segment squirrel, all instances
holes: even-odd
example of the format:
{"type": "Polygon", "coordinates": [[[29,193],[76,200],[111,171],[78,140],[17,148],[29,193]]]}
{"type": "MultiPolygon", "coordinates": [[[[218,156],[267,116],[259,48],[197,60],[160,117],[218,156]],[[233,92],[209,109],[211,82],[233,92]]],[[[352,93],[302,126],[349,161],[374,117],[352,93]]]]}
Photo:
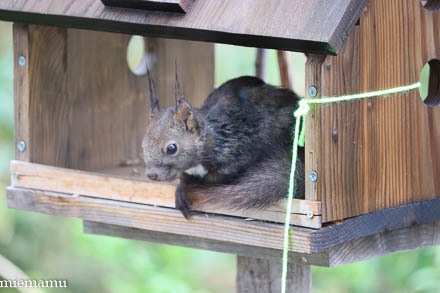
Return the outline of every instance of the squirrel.
{"type": "MultiPolygon", "coordinates": [[[[150,122],[142,142],[143,156],[146,166],[145,175],[152,181],[172,181],[179,178],[180,182],[176,188],[175,205],[188,220],[192,216],[191,203],[188,192],[199,192],[210,202],[221,203],[223,207],[234,209],[265,208],[287,196],[291,163],[291,155],[294,119],[293,112],[300,98],[291,90],[270,85],[258,78],[250,76],[245,76],[229,80],[211,93],[200,108],[195,108],[184,98],[176,72],[175,91],[176,105],[164,109],[160,109],[154,81],[149,71],[147,73],[150,91],[150,122]]],[[[304,149],[300,147],[295,178],[295,190],[296,198],[304,198],[304,149]]]]}

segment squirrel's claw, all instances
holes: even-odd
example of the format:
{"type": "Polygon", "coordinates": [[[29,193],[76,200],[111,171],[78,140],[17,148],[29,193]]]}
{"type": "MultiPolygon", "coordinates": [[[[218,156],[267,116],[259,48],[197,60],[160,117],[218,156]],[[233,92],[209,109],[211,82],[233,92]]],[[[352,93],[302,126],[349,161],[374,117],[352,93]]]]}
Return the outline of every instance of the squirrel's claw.
{"type": "Polygon", "coordinates": [[[191,218],[191,207],[192,203],[190,199],[188,198],[186,193],[182,186],[179,185],[176,191],[175,196],[175,205],[177,209],[181,211],[184,217],[188,220],[191,218]]]}

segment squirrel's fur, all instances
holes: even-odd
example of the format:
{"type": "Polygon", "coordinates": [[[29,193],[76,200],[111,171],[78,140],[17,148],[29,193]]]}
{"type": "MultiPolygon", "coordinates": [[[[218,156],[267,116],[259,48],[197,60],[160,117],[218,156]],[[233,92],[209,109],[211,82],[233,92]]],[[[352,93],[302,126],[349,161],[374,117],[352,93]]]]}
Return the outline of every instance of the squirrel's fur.
{"type": "MultiPolygon", "coordinates": [[[[266,84],[258,78],[245,76],[228,81],[210,94],[200,109],[193,108],[183,97],[176,78],[176,106],[160,110],[157,97],[154,92],[154,83],[150,77],[151,119],[143,143],[144,155],[147,176],[156,180],[169,181],[180,177],[180,183],[176,191],[176,206],[187,218],[190,214],[191,203],[187,195],[188,191],[204,194],[207,202],[221,204],[225,208],[237,209],[246,208],[264,208],[284,198],[287,193],[291,163],[292,135],[294,121],[293,112],[300,98],[289,89],[279,88],[266,84]],[[177,148],[177,152],[172,154],[167,153],[167,146],[173,143],[177,148]]],[[[296,198],[304,198],[304,151],[300,148],[296,175],[296,198]]]]}

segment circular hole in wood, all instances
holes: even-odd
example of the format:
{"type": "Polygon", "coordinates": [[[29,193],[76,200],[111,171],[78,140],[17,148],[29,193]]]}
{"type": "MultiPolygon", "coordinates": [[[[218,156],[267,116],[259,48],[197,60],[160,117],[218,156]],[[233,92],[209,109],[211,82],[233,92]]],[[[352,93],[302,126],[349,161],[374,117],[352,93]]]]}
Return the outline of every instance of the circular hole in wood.
{"type": "Polygon", "coordinates": [[[435,106],[440,105],[440,60],[434,59],[426,63],[421,72],[420,79],[421,86],[419,91],[421,98],[426,105],[434,107],[435,106]]]}
{"type": "Polygon", "coordinates": [[[429,10],[435,10],[440,9],[440,0],[421,0],[421,2],[424,7],[429,10]]]}
{"type": "Polygon", "coordinates": [[[148,59],[145,50],[146,47],[144,38],[141,36],[132,36],[129,42],[127,50],[127,63],[130,70],[133,74],[138,75],[142,75],[146,74],[146,68],[148,59]]]}

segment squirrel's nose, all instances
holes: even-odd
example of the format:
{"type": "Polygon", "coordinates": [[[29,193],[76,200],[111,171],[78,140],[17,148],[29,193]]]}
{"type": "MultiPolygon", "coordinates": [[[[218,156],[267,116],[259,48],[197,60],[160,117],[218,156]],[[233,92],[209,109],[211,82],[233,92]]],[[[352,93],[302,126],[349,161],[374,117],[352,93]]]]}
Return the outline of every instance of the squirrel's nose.
{"type": "Polygon", "coordinates": [[[146,174],[147,176],[150,180],[157,180],[158,178],[158,174],[156,173],[148,173],[146,174]]]}

